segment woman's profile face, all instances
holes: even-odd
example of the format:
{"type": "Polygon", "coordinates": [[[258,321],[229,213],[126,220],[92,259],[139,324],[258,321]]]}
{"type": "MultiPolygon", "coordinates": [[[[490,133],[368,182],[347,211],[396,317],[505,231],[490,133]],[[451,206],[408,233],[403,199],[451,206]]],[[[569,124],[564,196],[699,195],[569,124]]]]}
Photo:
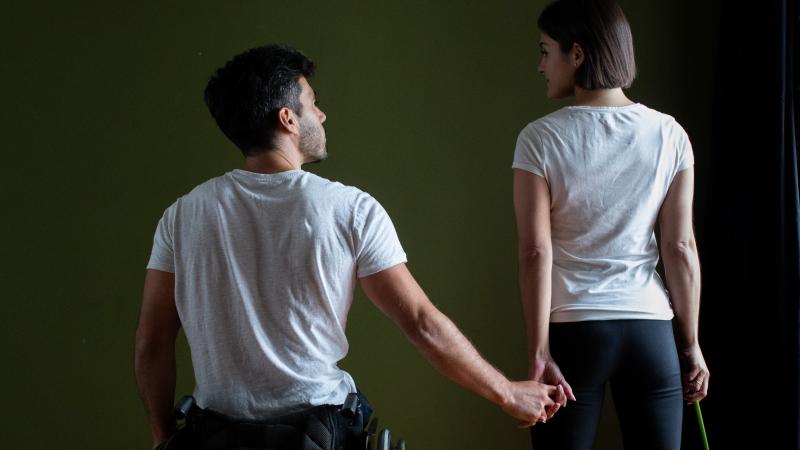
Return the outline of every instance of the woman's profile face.
{"type": "Polygon", "coordinates": [[[578,67],[575,64],[575,51],[574,47],[569,53],[563,53],[560,48],[558,42],[553,39],[543,31],[540,36],[539,46],[541,51],[541,60],[538,67],[538,72],[544,76],[547,84],[547,96],[550,98],[560,99],[574,95],[575,75],[578,67]]]}

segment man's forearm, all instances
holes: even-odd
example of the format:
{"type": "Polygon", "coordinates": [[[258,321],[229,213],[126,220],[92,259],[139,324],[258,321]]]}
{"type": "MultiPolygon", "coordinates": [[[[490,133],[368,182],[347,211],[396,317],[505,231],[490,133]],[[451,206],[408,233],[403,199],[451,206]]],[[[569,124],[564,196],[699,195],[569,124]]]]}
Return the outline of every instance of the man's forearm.
{"type": "Polygon", "coordinates": [[[549,351],[549,323],[551,303],[552,277],[552,255],[550,250],[546,249],[539,251],[531,251],[520,254],[519,263],[519,278],[523,312],[526,326],[528,342],[528,355],[531,359],[549,351]]]}
{"type": "Polygon", "coordinates": [[[548,407],[554,404],[552,396],[558,396],[557,388],[529,380],[512,382],[484,359],[450,319],[437,309],[430,301],[403,264],[399,264],[393,267],[363,278],[362,285],[369,298],[402,329],[404,333],[426,359],[441,373],[463,387],[500,406],[505,412],[519,420],[525,426],[530,426],[539,420],[546,420],[548,407]]]}
{"type": "Polygon", "coordinates": [[[176,371],[174,342],[161,344],[163,345],[137,343],[135,362],[136,379],[140,395],[145,407],[148,417],[154,442],[158,443],[167,439],[174,431],[174,421],[172,415],[175,387],[176,371]]]}
{"type": "Polygon", "coordinates": [[[415,346],[423,355],[438,371],[465,388],[498,405],[504,405],[510,401],[509,380],[483,358],[469,341],[458,329],[452,321],[434,307],[421,314],[413,328],[404,331],[415,346]]]}
{"type": "Polygon", "coordinates": [[[696,245],[694,239],[684,243],[668,244],[663,253],[666,281],[677,322],[680,346],[689,347],[697,344],[701,280],[699,261],[696,245]]]}

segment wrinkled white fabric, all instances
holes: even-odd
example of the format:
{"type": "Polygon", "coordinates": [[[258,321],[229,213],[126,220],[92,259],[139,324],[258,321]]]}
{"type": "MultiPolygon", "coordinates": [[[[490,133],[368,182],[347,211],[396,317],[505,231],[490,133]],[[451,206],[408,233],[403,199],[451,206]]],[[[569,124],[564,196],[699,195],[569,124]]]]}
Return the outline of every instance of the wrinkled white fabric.
{"type": "Polygon", "coordinates": [[[546,178],[551,193],[551,233],[553,255],[551,322],[567,322],[593,320],[636,319],[670,320],[673,314],[664,285],[655,270],[659,257],[654,229],[660,208],[673,179],[678,172],[691,167],[694,162],[691,144],[686,133],[673,117],[638,103],[621,107],[568,106],[547,115],[527,125],[519,134],[512,167],[546,178]]]}
{"type": "Polygon", "coordinates": [[[266,175],[237,169],[201,184],[167,209],[157,227],[148,268],[175,273],[175,302],[190,347],[196,382],[195,395],[199,405],[236,417],[257,419],[286,413],[312,405],[341,404],[349,392],[356,392],[352,377],[336,365],[348,352],[345,326],[357,279],[407,261],[389,216],[373,197],[355,188],[336,183],[301,170],[266,175]]]}

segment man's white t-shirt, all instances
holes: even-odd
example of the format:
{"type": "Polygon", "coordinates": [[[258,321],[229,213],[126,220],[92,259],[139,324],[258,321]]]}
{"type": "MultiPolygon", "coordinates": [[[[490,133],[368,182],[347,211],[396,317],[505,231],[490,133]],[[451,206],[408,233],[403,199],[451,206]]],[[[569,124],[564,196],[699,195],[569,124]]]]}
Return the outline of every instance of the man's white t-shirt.
{"type": "Polygon", "coordinates": [[[672,181],[678,172],[692,167],[694,162],[691,144],[684,129],[670,116],[638,103],[620,107],[566,106],[529,124],[519,133],[512,167],[546,178],[551,196],[551,235],[553,252],[551,322],[568,322],[594,320],[635,319],[670,320],[673,314],[665,287],[655,269],[659,256],[654,229],[660,208],[672,181]]]}
{"type": "Polygon", "coordinates": [[[312,405],[341,404],[348,393],[356,390],[352,377],[336,365],[349,351],[344,329],[357,280],[407,260],[389,216],[371,195],[298,169],[270,175],[236,169],[200,185],[169,207],[159,222],[148,268],[175,273],[175,303],[190,347],[196,382],[194,394],[200,406],[240,418],[257,419],[288,413],[312,405]]]}

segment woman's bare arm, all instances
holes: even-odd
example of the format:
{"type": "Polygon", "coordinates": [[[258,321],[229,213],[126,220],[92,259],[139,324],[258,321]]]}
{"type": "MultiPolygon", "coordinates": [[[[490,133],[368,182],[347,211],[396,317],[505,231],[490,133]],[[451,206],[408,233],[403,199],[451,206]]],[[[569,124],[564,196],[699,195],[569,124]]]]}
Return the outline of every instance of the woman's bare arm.
{"type": "Polygon", "coordinates": [[[698,342],[698,331],[701,279],[699,257],[692,225],[692,207],[694,184],[694,170],[690,168],[677,174],[670,187],[659,214],[659,222],[661,233],[661,252],[664,264],[667,287],[675,314],[678,334],[677,339],[679,353],[683,361],[684,369],[684,398],[690,402],[701,399],[707,395],[709,373],[698,342]]]}
{"type": "Polygon", "coordinates": [[[549,347],[549,325],[551,302],[552,276],[552,253],[549,186],[543,177],[518,169],[514,169],[514,204],[516,216],[518,240],[519,281],[522,299],[523,312],[527,330],[529,365],[529,377],[534,380],[563,387],[567,397],[571,400],[575,399],[571,389],[550,354],[549,347]]]}

